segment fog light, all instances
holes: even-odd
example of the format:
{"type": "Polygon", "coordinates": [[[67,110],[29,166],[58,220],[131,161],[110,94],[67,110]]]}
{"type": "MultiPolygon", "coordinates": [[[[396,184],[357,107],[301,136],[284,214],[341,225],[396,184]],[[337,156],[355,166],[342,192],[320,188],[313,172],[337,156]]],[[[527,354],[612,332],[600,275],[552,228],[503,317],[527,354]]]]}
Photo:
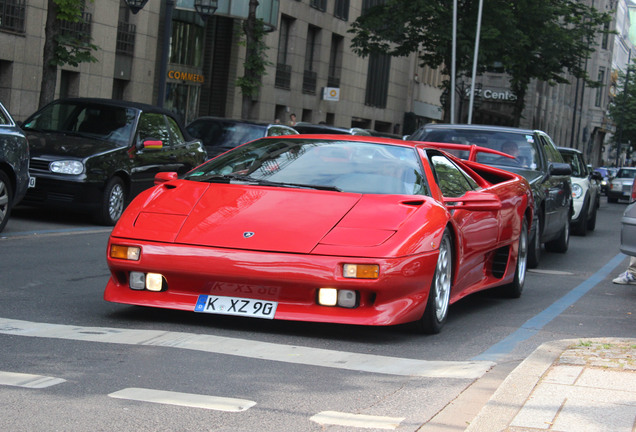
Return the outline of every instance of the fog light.
{"type": "Polygon", "coordinates": [[[154,291],[157,292],[162,290],[163,284],[163,276],[160,274],[152,273],[148,273],[146,276],[146,289],[150,291],[154,291]]]}
{"type": "Polygon", "coordinates": [[[343,269],[343,277],[348,278],[373,279],[377,279],[379,276],[379,265],[365,264],[344,264],[343,269]]]}
{"type": "Polygon", "coordinates": [[[141,272],[131,272],[129,276],[129,285],[131,289],[138,290],[143,290],[145,287],[145,274],[141,272]]]}
{"type": "Polygon", "coordinates": [[[333,288],[320,288],[318,295],[318,304],[325,306],[336,306],[338,299],[338,291],[333,288]]]}
{"type": "Polygon", "coordinates": [[[140,247],[125,246],[112,244],[110,250],[110,257],[112,258],[138,261],[140,256],[140,247]]]}
{"type": "Polygon", "coordinates": [[[357,296],[355,291],[349,290],[339,290],[338,293],[337,305],[341,307],[349,308],[353,308],[357,306],[357,296]]]}

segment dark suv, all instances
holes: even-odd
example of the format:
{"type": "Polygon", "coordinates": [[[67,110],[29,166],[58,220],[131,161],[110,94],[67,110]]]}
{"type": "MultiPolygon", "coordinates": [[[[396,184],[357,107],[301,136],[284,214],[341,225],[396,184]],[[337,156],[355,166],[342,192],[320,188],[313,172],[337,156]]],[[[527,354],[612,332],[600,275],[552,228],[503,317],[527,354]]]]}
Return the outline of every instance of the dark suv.
{"type": "Polygon", "coordinates": [[[103,99],[74,98],[54,101],[30,116],[22,125],[31,146],[30,174],[35,184],[26,194],[23,202],[28,205],[49,206],[91,212],[99,223],[112,226],[117,222],[129,200],[143,190],[153,185],[155,174],[162,171],[184,173],[205,161],[206,154],[200,141],[190,138],[171,112],[151,105],[103,99]]]}
{"type": "Polygon", "coordinates": [[[29,161],[29,149],[27,140],[24,134],[16,124],[11,116],[0,102],[0,231],[1,233],[8,221],[12,208],[21,201],[27,190],[29,181],[28,167],[29,161]]]}
{"type": "MultiPolygon", "coordinates": [[[[528,251],[528,266],[537,267],[540,256],[541,244],[545,242],[546,250],[557,252],[566,252],[569,244],[570,222],[573,210],[572,199],[571,166],[565,162],[550,137],[542,131],[507,127],[448,124],[430,124],[422,127],[408,137],[409,140],[420,141],[474,145],[499,151],[513,157],[488,153],[477,153],[477,162],[495,166],[524,176],[530,183],[533,193],[535,205],[535,211],[528,251]]],[[[459,152],[452,150],[458,157],[469,158],[469,151],[459,152]]]]}

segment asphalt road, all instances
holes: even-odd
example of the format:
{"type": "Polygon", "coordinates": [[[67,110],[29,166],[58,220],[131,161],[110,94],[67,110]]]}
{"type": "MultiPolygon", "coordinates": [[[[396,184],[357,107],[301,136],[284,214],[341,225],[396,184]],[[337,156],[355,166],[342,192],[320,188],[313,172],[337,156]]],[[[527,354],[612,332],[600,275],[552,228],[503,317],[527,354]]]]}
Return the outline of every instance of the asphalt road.
{"type": "Polygon", "coordinates": [[[609,204],[604,200],[598,215],[597,228],[586,237],[572,237],[567,254],[544,253],[539,268],[529,273],[522,298],[513,301],[488,293],[476,294],[451,307],[448,323],[439,336],[422,336],[407,326],[381,328],[270,321],[132,307],[104,302],[101,296],[108,277],[105,255],[109,229],[93,225],[84,217],[17,208],[0,238],[0,429],[13,431],[42,430],[142,430],[285,431],[462,430],[509,372],[543,342],[562,339],[596,337],[633,337],[636,287],[612,285],[611,279],[626,268],[628,259],[618,251],[620,219],[625,204],[609,204]]]}

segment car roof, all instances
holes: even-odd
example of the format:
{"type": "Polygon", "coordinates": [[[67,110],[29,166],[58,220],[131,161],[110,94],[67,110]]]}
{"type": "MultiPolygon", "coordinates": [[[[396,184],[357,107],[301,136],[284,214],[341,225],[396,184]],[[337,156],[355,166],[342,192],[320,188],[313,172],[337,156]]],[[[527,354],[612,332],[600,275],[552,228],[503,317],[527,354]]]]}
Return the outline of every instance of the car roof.
{"type": "Polygon", "coordinates": [[[519,133],[533,133],[538,132],[545,133],[541,131],[534,129],[518,128],[506,126],[481,125],[473,124],[452,124],[434,123],[430,123],[423,126],[421,128],[434,129],[448,129],[465,130],[488,131],[498,132],[519,133]]]}
{"type": "Polygon", "coordinates": [[[293,127],[301,134],[305,133],[320,134],[345,134],[370,135],[369,131],[359,128],[346,128],[323,124],[316,124],[305,122],[298,122],[293,127]]]}
{"type": "Polygon", "coordinates": [[[100,98],[64,98],[53,101],[53,103],[62,103],[67,102],[85,104],[97,104],[137,109],[147,112],[153,112],[167,114],[173,117],[177,117],[175,113],[164,108],[144,103],[129,101],[100,98]]]}
{"type": "Polygon", "coordinates": [[[292,129],[294,128],[284,124],[280,124],[269,122],[264,122],[248,120],[236,119],[220,117],[212,116],[203,116],[192,120],[189,124],[200,121],[215,121],[227,123],[240,124],[247,124],[266,127],[273,126],[285,127],[286,128],[292,129]]]}

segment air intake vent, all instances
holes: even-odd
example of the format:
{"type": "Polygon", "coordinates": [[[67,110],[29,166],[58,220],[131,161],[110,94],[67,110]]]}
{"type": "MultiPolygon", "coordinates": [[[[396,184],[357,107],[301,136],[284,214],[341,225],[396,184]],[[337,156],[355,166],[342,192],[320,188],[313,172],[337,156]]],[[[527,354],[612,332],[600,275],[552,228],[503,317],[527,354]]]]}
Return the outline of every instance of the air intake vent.
{"type": "Polygon", "coordinates": [[[494,277],[498,278],[502,278],[505,273],[508,261],[509,253],[509,247],[502,247],[495,251],[493,258],[492,267],[492,272],[494,277]]]}

